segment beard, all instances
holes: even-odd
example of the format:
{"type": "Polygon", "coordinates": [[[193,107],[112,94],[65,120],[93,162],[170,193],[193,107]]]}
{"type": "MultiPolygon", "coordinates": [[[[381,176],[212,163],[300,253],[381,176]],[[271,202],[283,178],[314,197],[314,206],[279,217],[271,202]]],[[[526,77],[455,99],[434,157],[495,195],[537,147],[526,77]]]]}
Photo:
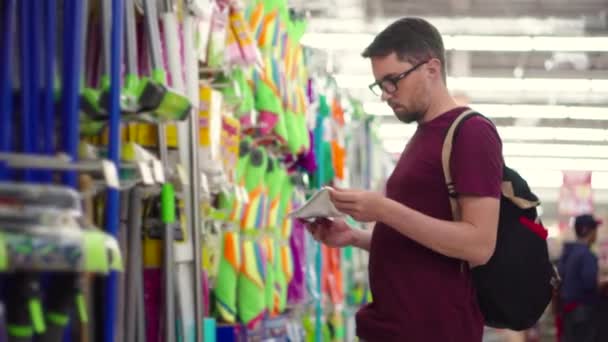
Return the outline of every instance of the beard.
{"type": "Polygon", "coordinates": [[[394,113],[398,120],[404,123],[409,124],[414,122],[419,121],[423,118],[423,113],[420,111],[412,110],[404,106],[397,104],[390,103],[391,108],[392,108],[394,113]]]}

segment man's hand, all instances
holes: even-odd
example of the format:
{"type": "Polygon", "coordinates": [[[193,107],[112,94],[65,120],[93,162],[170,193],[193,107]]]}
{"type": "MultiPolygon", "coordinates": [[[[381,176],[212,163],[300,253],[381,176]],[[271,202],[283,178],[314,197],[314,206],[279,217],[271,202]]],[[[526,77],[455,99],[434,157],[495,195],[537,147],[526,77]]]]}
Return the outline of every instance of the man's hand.
{"type": "Polygon", "coordinates": [[[384,197],[381,193],[368,191],[340,189],[330,189],[330,195],[331,201],[338,210],[343,213],[350,216],[360,222],[370,222],[379,221],[379,210],[378,206],[380,206],[384,197]]]}
{"type": "Polygon", "coordinates": [[[316,241],[323,243],[330,247],[340,248],[354,244],[356,239],[354,230],[350,228],[344,220],[340,219],[336,219],[332,221],[325,218],[320,218],[312,223],[306,223],[307,230],[308,230],[316,241]]]}

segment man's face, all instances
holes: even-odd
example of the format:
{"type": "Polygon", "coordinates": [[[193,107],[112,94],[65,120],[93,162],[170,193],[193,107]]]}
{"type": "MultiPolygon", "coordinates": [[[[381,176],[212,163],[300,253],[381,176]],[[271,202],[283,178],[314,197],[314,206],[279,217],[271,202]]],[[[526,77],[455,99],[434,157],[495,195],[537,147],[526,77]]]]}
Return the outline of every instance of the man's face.
{"type": "Polygon", "coordinates": [[[590,244],[593,245],[597,240],[597,227],[595,230],[594,228],[590,234],[591,235],[590,238],[590,244]]]}
{"type": "MultiPolygon", "coordinates": [[[[429,84],[424,76],[424,71],[425,65],[422,65],[414,71],[396,82],[396,91],[392,92],[382,91],[382,100],[386,102],[392,109],[397,118],[402,122],[409,123],[416,121],[421,121],[425,113],[429,106],[429,84]]],[[[397,76],[416,66],[408,62],[399,60],[396,54],[393,53],[385,57],[371,57],[372,70],[375,80],[378,82],[397,76]]]]}

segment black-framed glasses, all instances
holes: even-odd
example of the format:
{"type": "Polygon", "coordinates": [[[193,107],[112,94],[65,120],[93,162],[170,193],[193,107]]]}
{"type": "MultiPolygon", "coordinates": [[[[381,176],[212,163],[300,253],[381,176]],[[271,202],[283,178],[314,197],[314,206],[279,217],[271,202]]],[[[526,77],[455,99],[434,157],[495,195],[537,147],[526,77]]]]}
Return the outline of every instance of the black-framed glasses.
{"type": "Polygon", "coordinates": [[[383,91],[389,94],[395,93],[398,89],[398,83],[420,67],[428,62],[428,60],[419,63],[407,70],[402,73],[395,76],[388,76],[381,80],[375,82],[369,85],[369,89],[377,96],[381,96],[383,91]]]}

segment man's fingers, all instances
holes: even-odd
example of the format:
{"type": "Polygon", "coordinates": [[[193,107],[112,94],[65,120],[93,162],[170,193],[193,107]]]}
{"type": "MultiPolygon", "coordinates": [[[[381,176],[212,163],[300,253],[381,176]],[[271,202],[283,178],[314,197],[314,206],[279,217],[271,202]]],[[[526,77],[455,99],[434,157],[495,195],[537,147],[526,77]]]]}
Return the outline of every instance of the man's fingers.
{"type": "Polygon", "coordinates": [[[318,228],[312,225],[308,225],[306,228],[310,234],[314,236],[318,229],[316,229],[318,228]]]}
{"type": "Polygon", "coordinates": [[[315,240],[321,242],[323,241],[324,234],[322,229],[318,229],[315,233],[314,236],[315,240]]]}
{"type": "Polygon", "coordinates": [[[351,194],[345,191],[344,191],[332,189],[330,190],[329,191],[329,197],[332,201],[333,202],[338,201],[342,201],[350,197],[352,197],[351,194]]]}
{"type": "Polygon", "coordinates": [[[334,204],[339,203],[351,203],[356,202],[357,198],[355,194],[350,192],[333,192],[335,193],[330,193],[330,198],[331,200],[334,204]]]}
{"type": "Polygon", "coordinates": [[[354,203],[344,202],[336,202],[334,204],[336,208],[337,209],[341,212],[345,214],[348,214],[354,211],[358,210],[358,204],[353,202],[354,203]]]}
{"type": "Polygon", "coordinates": [[[314,223],[319,227],[324,228],[326,228],[332,224],[332,221],[326,218],[322,217],[321,218],[317,218],[314,223]]]}

